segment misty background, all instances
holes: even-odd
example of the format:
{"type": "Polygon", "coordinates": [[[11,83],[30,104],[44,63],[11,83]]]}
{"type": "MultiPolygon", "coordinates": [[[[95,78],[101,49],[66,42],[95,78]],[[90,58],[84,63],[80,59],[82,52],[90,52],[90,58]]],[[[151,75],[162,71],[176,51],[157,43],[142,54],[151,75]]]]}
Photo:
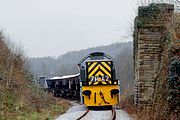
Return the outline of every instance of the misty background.
{"type": "Polygon", "coordinates": [[[30,58],[28,62],[29,68],[31,72],[34,76],[59,76],[75,74],[79,73],[78,66],[77,66],[80,61],[82,58],[90,53],[97,51],[106,53],[111,56],[115,59],[115,65],[116,69],[117,77],[120,81],[121,85],[121,90],[124,91],[128,89],[132,94],[133,90],[133,46],[132,42],[126,42],[122,43],[116,43],[109,45],[105,46],[101,46],[75,51],[67,52],[66,54],[60,55],[57,58],[53,57],[46,57],[34,58],[30,58]]]}
{"type": "Polygon", "coordinates": [[[0,26],[10,39],[12,38],[19,45],[24,46],[25,54],[29,57],[28,62],[28,68],[34,76],[49,75],[56,76],[60,76],[72,74],[76,74],[79,72],[77,65],[84,56],[95,51],[105,52],[114,58],[117,71],[117,76],[121,83],[121,89],[128,88],[133,89],[133,45],[132,41],[133,19],[136,13],[137,5],[134,0],[127,0],[123,1],[117,0],[48,0],[0,0],[0,13],[1,17],[0,22],[0,26]]]}

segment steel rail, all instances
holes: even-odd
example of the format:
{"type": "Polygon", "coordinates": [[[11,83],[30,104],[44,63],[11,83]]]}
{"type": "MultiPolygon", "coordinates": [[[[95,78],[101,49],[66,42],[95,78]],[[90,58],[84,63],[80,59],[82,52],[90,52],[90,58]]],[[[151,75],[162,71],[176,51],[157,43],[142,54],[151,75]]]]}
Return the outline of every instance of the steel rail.
{"type": "Polygon", "coordinates": [[[87,113],[91,110],[87,109],[87,111],[81,116],[76,120],[81,120],[83,117],[87,115],[87,113]]]}
{"type": "Polygon", "coordinates": [[[110,120],[115,120],[116,118],[116,112],[114,108],[112,106],[112,115],[110,120]]]}

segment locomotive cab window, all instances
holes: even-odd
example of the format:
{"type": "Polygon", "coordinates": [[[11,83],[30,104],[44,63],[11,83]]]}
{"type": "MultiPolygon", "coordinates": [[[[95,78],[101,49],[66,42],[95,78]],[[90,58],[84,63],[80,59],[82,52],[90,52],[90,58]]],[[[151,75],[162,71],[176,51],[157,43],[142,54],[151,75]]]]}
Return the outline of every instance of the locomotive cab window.
{"type": "Polygon", "coordinates": [[[81,80],[82,81],[86,81],[86,78],[85,73],[86,75],[85,71],[85,67],[83,66],[80,67],[81,80]]]}

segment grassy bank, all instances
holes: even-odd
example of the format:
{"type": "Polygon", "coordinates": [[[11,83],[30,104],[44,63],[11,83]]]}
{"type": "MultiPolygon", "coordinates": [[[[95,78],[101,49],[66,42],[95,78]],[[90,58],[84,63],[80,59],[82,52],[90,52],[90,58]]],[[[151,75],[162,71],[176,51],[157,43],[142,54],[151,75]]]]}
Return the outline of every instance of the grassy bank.
{"type": "Polygon", "coordinates": [[[46,120],[53,119],[58,115],[63,113],[67,110],[70,105],[68,102],[62,99],[58,99],[40,89],[34,84],[31,82],[33,78],[33,77],[28,71],[28,69],[26,63],[27,59],[23,54],[22,49],[18,48],[4,36],[3,32],[0,32],[0,120],[46,120]]]}
{"type": "Polygon", "coordinates": [[[41,90],[36,87],[32,87],[32,85],[28,92],[26,91],[27,94],[22,96],[19,95],[15,92],[11,90],[6,90],[8,89],[1,90],[0,101],[0,116],[1,120],[52,120],[58,116],[59,115],[63,113],[68,109],[70,105],[68,101],[61,99],[55,98],[47,93],[41,90]]]}

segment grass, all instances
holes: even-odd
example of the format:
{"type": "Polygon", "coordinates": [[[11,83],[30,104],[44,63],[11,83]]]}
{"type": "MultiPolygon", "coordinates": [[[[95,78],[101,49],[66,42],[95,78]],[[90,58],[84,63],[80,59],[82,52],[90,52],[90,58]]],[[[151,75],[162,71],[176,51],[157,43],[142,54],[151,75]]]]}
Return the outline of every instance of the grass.
{"type": "Polygon", "coordinates": [[[67,110],[68,106],[61,105],[55,104],[54,104],[50,106],[46,109],[40,109],[42,110],[37,112],[38,111],[33,112],[35,111],[32,111],[29,113],[26,112],[22,114],[21,115],[16,117],[17,120],[53,120],[59,115],[63,113],[67,110]]]}
{"type": "Polygon", "coordinates": [[[70,103],[67,101],[62,99],[56,98],[55,98],[47,93],[34,87],[35,88],[31,89],[33,92],[33,94],[29,94],[28,96],[33,99],[30,99],[25,96],[22,97],[15,93],[14,91],[8,90],[1,91],[0,98],[0,120],[52,120],[58,116],[58,115],[62,114],[70,107],[70,103]]]}

